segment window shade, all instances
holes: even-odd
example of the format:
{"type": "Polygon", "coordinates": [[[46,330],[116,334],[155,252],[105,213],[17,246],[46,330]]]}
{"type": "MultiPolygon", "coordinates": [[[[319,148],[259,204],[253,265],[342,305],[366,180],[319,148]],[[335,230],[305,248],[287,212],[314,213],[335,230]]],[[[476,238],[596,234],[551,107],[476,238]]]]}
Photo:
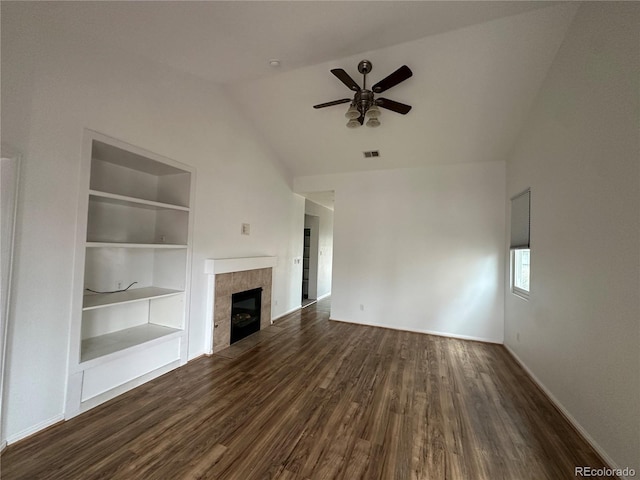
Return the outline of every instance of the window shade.
{"type": "Polygon", "coordinates": [[[530,190],[526,190],[511,199],[511,226],[510,249],[523,249],[530,248],[530,190]]]}

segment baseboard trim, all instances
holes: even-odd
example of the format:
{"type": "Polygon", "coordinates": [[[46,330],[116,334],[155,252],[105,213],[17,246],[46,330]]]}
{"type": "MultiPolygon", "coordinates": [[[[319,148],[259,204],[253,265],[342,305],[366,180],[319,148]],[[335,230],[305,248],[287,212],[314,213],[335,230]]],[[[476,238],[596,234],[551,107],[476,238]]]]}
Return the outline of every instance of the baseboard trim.
{"type": "MultiPolygon", "coordinates": [[[[272,324],[277,321],[290,314],[300,310],[303,308],[301,304],[271,319],[271,324],[272,324]]],[[[317,298],[315,301],[316,302],[328,297],[331,296],[331,292],[328,293],[323,295],[317,298]]]]}
{"type": "Polygon", "coordinates": [[[301,310],[302,306],[301,304],[283,313],[278,316],[271,319],[271,324],[272,324],[276,321],[286,316],[299,310],[301,310]]]}
{"type": "MultiPolygon", "coordinates": [[[[158,377],[182,367],[178,359],[143,375],[135,378],[121,385],[81,402],[79,409],[66,414],[60,414],[48,420],[42,422],[9,437],[0,444],[0,452],[8,445],[22,440],[58,423],[62,423],[86,412],[99,405],[119,396],[128,391],[138,387],[158,377]]],[[[211,355],[202,354],[197,357],[188,361],[187,363],[202,357],[211,355]]]]}
{"type": "Polygon", "coordinates": [[[9,445],[24,439],[41,431],[56,424],[64,421],[64,414],[59,414],[47,420],[46,420],[15,434],[7,437],[6,444],[9,445]]]}
{"type": "MultiPolygon", "coordinates": [[[[607,466],[612,469],[618,469],[623,470],[613,460],[603,448],[593,438],[543,383],[537,377],[513,350],[505,343],[504,347],[513,358],[523,369],[531,379],[542,391],[561,414],[596,452],[607,466]]],[[[629,477],[621,477],[626,480],[629,477]]]]}
{"type": "Polygon", "coordinates": [[[381,328],[399,331],[403,331],[437,336],[478,342],[496,344],[502,344],[502,341],[487,338],[462,335],[436,331],[401,328],[394,326],[361,322],[357,322],[332,318],[328,320],[339,322],[381,328]]]}

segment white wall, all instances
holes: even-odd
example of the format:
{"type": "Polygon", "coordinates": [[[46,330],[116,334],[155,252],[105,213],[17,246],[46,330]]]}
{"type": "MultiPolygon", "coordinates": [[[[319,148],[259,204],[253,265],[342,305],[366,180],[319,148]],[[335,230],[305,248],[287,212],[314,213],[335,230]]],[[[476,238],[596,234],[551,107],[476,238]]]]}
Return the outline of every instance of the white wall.
{"type": "Polygon", "coordinates": [[[137,58],[127,52],[104,49],[87,38],[68,38],[32,12],[32,3],[2,3],[2,138],[24,153],[18,208],[15,295],[12,304],[6,402],[7,432],[10,441],[61,419],[64,403],[74,258],[77,203],[82,188],[78,184],[83,128],[89,128],[193,166],[197,168],[189,354],[190,359],[206,351],[204,330],[207,280],[203,271],[204,259],[263,255],[279,257],[274,274],[272,313],[274,317],[300,305],[299,266],[293,265],[293,257],[301,255],[304,199],[292,192],[289,178],[220,87],[137,58]],[[240,235],[242,222],[251,223],[251,236],[240,235]]]}
{"type": "Polygon", "coordinates": [[[638,133],[639,51],[638,32],[640,5],[636,3],[585,2],[581,6],[550,71],[508,164],[508,196],[531,186],[531,291],[527,302],[506,292],[505,342],[612,464],[640,471],[640,283],[640,206],[638,133]]]}
{"type": "Polygon", "coordinates": [[[333,256],[333,211],[312,201],[305,199],[305,213],[318,218],[318,245],[317,252],[318,256],[316,293],[318,298],[331,294],[331,285],[333,256]]]}
{"type": "Polygon", "coordinates": [[[505,166],[501,161],[478,164],[472,164],[295,178],[294,185],[295,191],[316,191],[335,190],[333,274],[331,319],[497,342],[503,340],[503,284],[505,217],[505,166]]]}

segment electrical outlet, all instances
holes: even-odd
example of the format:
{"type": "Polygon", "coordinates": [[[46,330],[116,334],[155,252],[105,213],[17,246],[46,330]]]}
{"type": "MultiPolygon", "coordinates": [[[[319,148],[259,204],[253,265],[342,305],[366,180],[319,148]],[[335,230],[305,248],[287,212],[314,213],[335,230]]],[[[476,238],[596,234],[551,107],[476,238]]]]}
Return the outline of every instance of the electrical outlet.
{"type": "Polygon", "coordinates": [[[250,235],[250,224],[246,223],[243,223],[241,229],[241,234],[244,235],[250,235]]]}
{"type": "Polygon", "coordinates": [[[520,335],[519,331],[516,335],[516,339],[519,343],[520,341],[520,335]]]}
{"type": "Polygon", "coordinates": [[[364,305],[362,304],[360,304],[360,310],[363,311],[364,311],[364,305]]]}
{"type": "Polygon", "coordinates": [[[116,290],[120,290],[123,289],[123,282],[122,280],[118,280],[117,282],[116,280],[116,290]]]}

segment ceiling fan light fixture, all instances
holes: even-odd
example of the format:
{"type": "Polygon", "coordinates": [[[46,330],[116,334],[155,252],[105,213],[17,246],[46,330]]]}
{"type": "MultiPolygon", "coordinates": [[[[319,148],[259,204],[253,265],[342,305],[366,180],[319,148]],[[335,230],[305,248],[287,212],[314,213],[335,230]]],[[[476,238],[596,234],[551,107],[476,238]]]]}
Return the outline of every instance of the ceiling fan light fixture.
{"type": "Polygon", "coordinates": [[[345,112],[345,117],[349,119],[356,119],[360,117],[360,113],[354,105],[350,105],[350,106],[346,113],[345,112]]]}
{"type": "Polygon", "coordinates": [[[365,123],[369,127],[376,127],[380,126],[379,118],[381,114],[381,108],[405,115],[411,110],[412,106],[384,98],[376,98],[377,94],[384,92],[411,77],[413,73],[405,64],[371,87],[367,88],[367,75],[372,71],[372,65],[370,61],[364,60],[358,64],[358,70],[363,76],[362,87],[344,70],[340,68],[332,69],[331,73],[347,87],[355,93],[352,99],[348,98],[317,104],[312,107],[316,109],[342,104],[351,103],[345,114],[348,128],[356,128],[365,123]]]}
{"type": "Polygon", "coordinates": [[[380,116],[381,112],[377,105],[373,104],[375,105],[370,106],[366,113],[366,116],[370,118],[377,118],[380,116]]]}
{"type": "Polygon", "coordinates": [[[380,122],[377,117],[370,117],[366,124],[369,127],[375,127],[373,128],[380,126],[380,122]]]}

